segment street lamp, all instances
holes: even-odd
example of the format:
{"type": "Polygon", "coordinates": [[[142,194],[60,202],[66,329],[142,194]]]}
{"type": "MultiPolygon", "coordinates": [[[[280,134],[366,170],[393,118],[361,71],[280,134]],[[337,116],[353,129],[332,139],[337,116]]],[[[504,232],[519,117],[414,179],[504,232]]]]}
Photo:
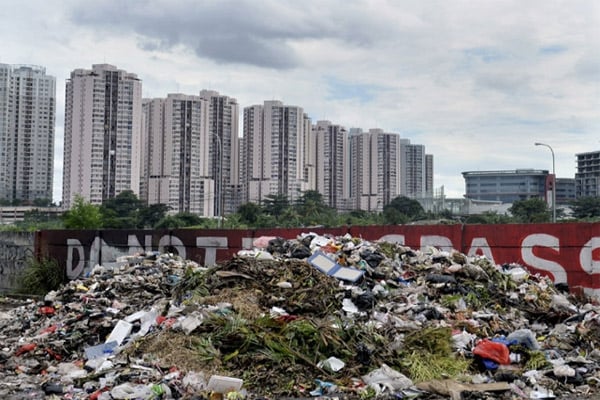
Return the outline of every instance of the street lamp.
{"type": "Polygon", "coordinates": [[[537,142],[536,141],[535,146],[544,146],[550,149],[552,156],[552,170],[553,178],[552,201],[552,210],[553,214],[552,218],[552,222],[556,222],[556,185],[555,162],[555,157],[554,152],[551,146],[547,144],[537,142]]]}
{"type": "Polygon", "coordinates": [[[214,133],[212,135],[216,138],[219,149],[219,187],[218,198],[215,199],[217,202],[219,214],[218,217],[218,227],[221,228],[223,220],[223,160],[223,148],[221,139],[218,134],[214,133]]]}

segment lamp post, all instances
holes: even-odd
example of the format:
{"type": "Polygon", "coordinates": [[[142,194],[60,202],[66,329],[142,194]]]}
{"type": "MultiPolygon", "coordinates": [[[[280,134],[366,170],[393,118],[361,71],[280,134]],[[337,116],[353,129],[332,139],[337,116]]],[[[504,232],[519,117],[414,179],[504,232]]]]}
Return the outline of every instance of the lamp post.
{"type": "Polygon", "coordinates": [[[218,227],[220,228],[222,227],[223,213],[223,170],[222,172],[223,164],[223,151],[222,153],[223,148],[221,139],[218,134],[214,133],[212,135],[216,138],[219,149],[219,174],[218,178],[219,186],[218,198],[215,199],[217,202],[219,214],[218,217],[218,227]]]}
{"type": "Polygon", "coordinates": [[[552,200],[552,222],[556,222],[556,185],[555,162],[555,157],[554,152],[551,146],[547,144],[537,142],[536,141],[535,146],[544,146],[550,149],[552,156],[552,171],[553,177],[552,200]]]}

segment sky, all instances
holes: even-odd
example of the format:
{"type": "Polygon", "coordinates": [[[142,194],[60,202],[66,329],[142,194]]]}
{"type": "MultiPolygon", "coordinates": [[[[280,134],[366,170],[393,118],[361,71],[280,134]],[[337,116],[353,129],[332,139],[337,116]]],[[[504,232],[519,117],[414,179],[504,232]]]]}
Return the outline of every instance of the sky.
{"type": "Polygon", "coordinates": [[[463,171],[509,170],[531,168],[552,171],[552,153],[548,147],[534,145],[535,141],[545,143],[554,151],[556,176],[573,179],[576,171],[576,153],[600,150],[600,1],[592,0],[396,0],[392,1],[332,0],[138,0],[53,1],[41,0],[0,0],[0,63],[40,65],[56,78],[57,98],[54,186],[53,201],[61,200],[65,82],[73,70],[107,62],[141,78],[143,97],[165,97],[170,93],[198,94],[201,89],[211,89],[237,99],[241,108],[277,99],[288,105],[301,106],[313,121],[324,120],[347,127],[379,128],[425,146],[427,153],[434,155],[434,188],[451,198],[463,197],[465,190],[463,171]]]}

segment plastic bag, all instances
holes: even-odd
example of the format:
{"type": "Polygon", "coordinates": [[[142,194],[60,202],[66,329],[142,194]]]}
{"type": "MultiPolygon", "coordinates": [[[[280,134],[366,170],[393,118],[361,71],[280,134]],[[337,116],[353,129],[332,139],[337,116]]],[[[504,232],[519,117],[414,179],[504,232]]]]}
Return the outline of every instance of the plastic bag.
{"type": "Polygon", "coordinates": [[[505,344],[485,339],[477,344],[473,350],[473,354],[485,359],[491,360],[497,363],[506,365],[510,364],[510,352],[508,348],[505,344]]]}

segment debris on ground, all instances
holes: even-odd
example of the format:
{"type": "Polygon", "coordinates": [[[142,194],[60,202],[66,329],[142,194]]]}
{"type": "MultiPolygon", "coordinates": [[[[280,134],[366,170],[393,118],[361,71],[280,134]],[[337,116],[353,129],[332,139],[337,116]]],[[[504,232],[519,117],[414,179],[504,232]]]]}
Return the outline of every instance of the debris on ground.
{"type": "Polygon", "coordinates": [[[152,252],[119,258],[114,267],[95,266],[84,279],[75,280],[39,299],[0,310],[0,398],[7,399],[240,399],[314,398],[319,399],[510,399],[593,398],[600,394],[600,325],[599,308],[595,301],[571,293],[563,285],[556,287],[548,278],[530,274],[517,264],[493,265],[487,258],[429,248],[422,251],[387,242],[369,242],[352,236],[332,237],[308,233],[290,241],[275,237],[257,239],[252,250],[241,251],[233,259],[207,267],[174,255],[152,252]]]}

